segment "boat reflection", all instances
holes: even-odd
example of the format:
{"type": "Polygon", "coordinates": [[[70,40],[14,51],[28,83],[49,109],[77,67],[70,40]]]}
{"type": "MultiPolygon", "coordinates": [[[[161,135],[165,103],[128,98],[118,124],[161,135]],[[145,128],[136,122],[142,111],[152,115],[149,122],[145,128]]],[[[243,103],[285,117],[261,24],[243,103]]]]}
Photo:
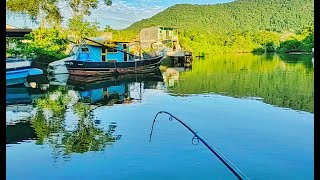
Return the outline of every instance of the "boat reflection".
{"type": "Polygon", "coordinates": [[[80,76],[76,76],[70,75],[67,84],[68,89],[71,89],[77,91],[81,102],[86,103],[97,105],[102,105],[125,104],[131,103],[135,100],[142,100],[142,89],[156,89],[158,86],[158,82],[162,82],[163,80],[161,73],[154,73],[152,74],[141,74],[129,75],[114,77],[107,77],[103,79],[99,78],[85,78],[80,76]],[[133,98],[130,92],[138,86],[139,92],[139,97],[133,98]]]}

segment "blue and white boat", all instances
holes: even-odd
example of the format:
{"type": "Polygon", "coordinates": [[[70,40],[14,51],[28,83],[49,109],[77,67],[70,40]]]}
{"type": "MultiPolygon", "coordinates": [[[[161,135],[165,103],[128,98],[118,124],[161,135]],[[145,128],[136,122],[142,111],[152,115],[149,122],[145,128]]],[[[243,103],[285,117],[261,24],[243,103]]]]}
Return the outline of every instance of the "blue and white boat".
{"type": "Polygon", "coordinates": [[[31,67],[31,60],[27,59],[13,58],[6,58],[6,86],[8,86],[18,84],[22,84],[26,82],[28,76],[37,75],[43,74],[43,71],[40,69],[31,67]]]}

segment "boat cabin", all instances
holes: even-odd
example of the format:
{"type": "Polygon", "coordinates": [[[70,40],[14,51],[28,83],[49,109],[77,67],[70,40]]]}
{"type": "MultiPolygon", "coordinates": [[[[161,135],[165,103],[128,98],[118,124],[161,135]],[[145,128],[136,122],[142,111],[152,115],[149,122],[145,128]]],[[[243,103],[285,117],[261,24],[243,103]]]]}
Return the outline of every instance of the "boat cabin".
{"type": "Polygon", "coordinates": [[[99,44],[95,43],[88,42],[84,44],[78,45],[77,45],[75,49],[76,59],[82,61],[104,62],[121,62],[134,61],[133,56],[128,54],[130,51],[129,42],[116,42],[114,41],[112,42],[103,43],[107,46],[103,46],[99,44]]]}

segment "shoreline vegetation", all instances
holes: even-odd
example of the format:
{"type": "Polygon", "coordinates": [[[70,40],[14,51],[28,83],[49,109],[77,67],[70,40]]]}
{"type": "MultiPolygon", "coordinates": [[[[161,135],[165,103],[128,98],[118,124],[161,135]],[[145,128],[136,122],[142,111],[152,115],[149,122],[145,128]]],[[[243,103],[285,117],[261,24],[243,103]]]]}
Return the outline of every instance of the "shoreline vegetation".
{"type": "MultiPolygon", "coordinates": [[[[100,36],[106,32],[113,32],[113,40],[132,40],[137,37],[141,29],[152,26],[156,26],[173,27],[178,29],[178,36],[180,45],[184,50],[191,51],[195,54],[209,55],[229,53],[266,53],[270,52],[294,54],[310,54],[314,45],[314,15],[313,11],[314,7],[314,0],[293,0],[289,1],[285,0],[272,0],[268,1],[258,0],[238,0],[228,3],[209,5],[200,5],[180,4],[172,6],[150,18],[139,21],[122,30],[116,30],[107,25],[102,30],[97,22],[90,22],[84,19],[91,14],[91,10],[96,8],[94,4],[99,2],[99,0],[93,0],[92,6],[85,3],[90,0],[81,0],[79,4],[70,4],[74,15],[67,22],[67,27],[61,27],[62,19],[57,1],[48,2],[44,1],[33,2],[33,7],[27,4],[21,5],[27,0],[8,0],[7,5],[7,10],[11,13],[16,14],[23,13],[29,16],[36,21],[40,21],[40,27],[24,38],[28,41],[21,41],[17,39],[6,39],[16,43],[15,47],[7,50],[7,55],[21,55],[30,57],[34,57],[36,62],[49,63],[66,57],[70,50],[68,38],[72,35],[74,41],[78,40],[82,37],[89,37],[100,36]],[[56,7],[51,10],[40,12],[41,8],[45,6],[56,7]]],[[[104,4],[109,6],[113,3],[109,0],[104,4]]]]}

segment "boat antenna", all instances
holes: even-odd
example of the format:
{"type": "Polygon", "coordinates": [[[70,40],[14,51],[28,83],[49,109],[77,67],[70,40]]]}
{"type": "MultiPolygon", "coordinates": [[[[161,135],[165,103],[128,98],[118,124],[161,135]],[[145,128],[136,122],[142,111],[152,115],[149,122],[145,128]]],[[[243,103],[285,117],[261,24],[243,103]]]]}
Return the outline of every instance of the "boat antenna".
{"type": "Polygon", "coordinates": [[[208,140],[207,140],[199,133],[195,131],[188,125],[183,121],[176,117],[170,113],[165,111],[159,111],[154,118],[151,130],[149,142],[151,142],[151,139],[154,127],[155,121],[159,114],[165,114],[169,115],[169,119],[171,122],[173,118],[174,119],[176,120],[194,134],[194,136],[192,139],[192,144],[196,145],[201,141],[211,152],[215,154],[218,158],[239,180],[246,180],[250,179],[246,177],[244,173],[241,172],[239,168],[238,168],[229,160],[216,148],[212,145],[210,144],[208,140]]]}

